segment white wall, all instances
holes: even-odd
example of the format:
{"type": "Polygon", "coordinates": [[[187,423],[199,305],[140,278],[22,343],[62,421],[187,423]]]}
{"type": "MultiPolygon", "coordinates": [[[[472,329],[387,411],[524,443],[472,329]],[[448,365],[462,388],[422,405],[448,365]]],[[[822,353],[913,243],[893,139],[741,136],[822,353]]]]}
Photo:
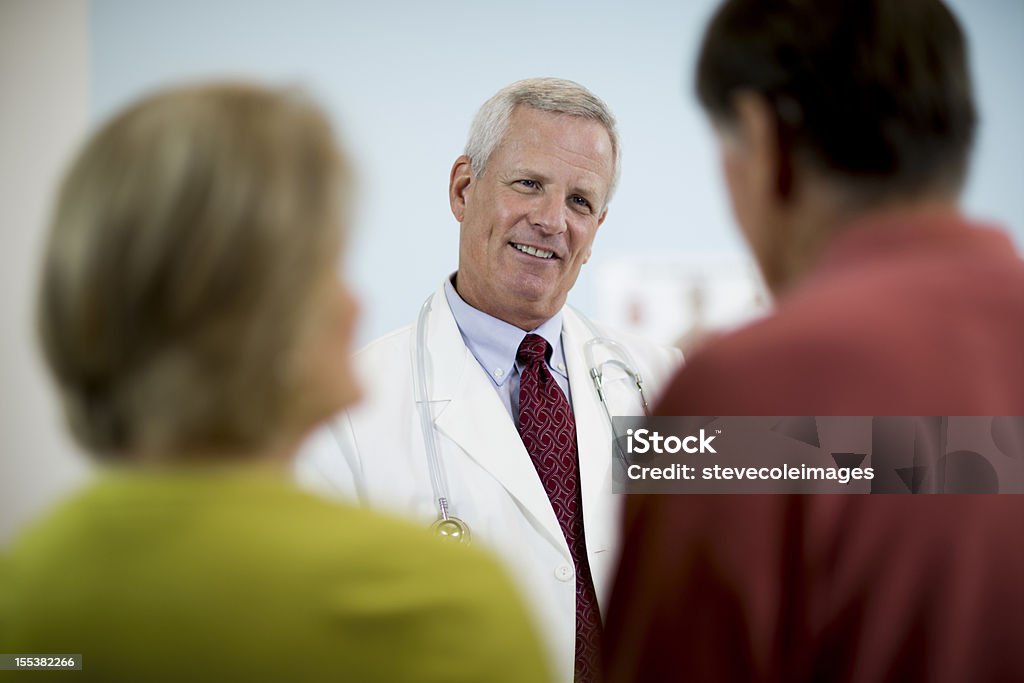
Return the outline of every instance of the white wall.
{"type": "Polygon", "coordinates": [[[1024,3],[1020,0],[947,0],[963,23],[968,35],[980,120],[980,126],[970,178],[964,199],[968,208],[980,217],[992,219],[1012,230],[1018,250],[1024,249],[1024,127],[1021,123],[1024,106],[1024,78],[1021,74],[1021,67],[1024,63],[1024,3]]]}
{"type": "MultiPolygon", "coordinates": [[[[377,0],[373,2],[202,0],[93,0],[94,111],[100,116],[151,86],[174,79],[221,74],[246,74],[307,83],[332,107],[363,172],[363,213],[349,268],[367,306],[360,338],[366,340],[412,320],[423,299],[457,263],[457,225],[448,210],[446,188],[451,161],[460,153],[473,112],[490,94],[514,79],[538,75],[556,75],[580,81],[605,99],[620,119],[625,153],[621,188],[571,300],[586,311],[599,311],[594,267],[624,254],[733,252],[743,248],[731,225],[706,127],[691,95],[691,72],[697,41],[717,0],[585,0],[494,2],[479,0],[377,0]]],[[[1024,130],[1016,121],[1024,107],[1024,92],[1014,66],[1024,64],[1024,4],[1018,0],[954,0],[974,47],[984,125],[967,204],[1014,227],[1018,244],[1024,244],[1024,130]]]]}
{"type": "MultiPolygon", "coordinates": [[[[333,110],[363,174],[362,217],[350,259],[351,273],[364,301],[363,341],[412,321],[422,301],[456,265],[458,227],[447,206],[447,181],[452,162],[461,153],[471,118],[482,102],[507,82],[530,76],[555,75],[580,81],[606,99],[619,118],[624,146],[624,169],[620,190],[599,236],[592,265],[620,251],[676,249],[735,250],[740,244],[728,226],[711,150],[699,112],[683,93],[684,71],[711,3],[702,2],[498,2],[462,0],[346,2],[142,1],[95,0],[93,8],[94,111],[101,116],[148,87],[173,79],[220,74],[247,74],[309,84],[333,110]]],[[[591,309],[596,268],[586,267],[574,293],[576,305],[591,309]]]]}
{"type": "Polygon", "coordinates": [[[87,467],[66,438],[36,347],[32,319],[36,275],[44,228],[57,176],[88,123],[88,9],[84,0],[4,0],[0,5],[0,224],[0,319],[4,323],[0,342],[0,547],[22,523],[56,496],[83,481],[87,467]]]}

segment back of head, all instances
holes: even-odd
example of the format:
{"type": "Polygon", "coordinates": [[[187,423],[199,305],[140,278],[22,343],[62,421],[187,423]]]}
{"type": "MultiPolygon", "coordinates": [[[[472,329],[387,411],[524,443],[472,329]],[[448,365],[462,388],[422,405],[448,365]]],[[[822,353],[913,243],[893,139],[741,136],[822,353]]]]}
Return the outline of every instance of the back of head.
{"type": "Polygon", "coordinates": [[[774,111],[780,141],[795,163],[831,181],[862,205],[935,193],[958,193],[966,172],[976,119],[968,72],[965,39],[955,19],[940,0],[839,0],[816,2],[805,0],[727,0],[715,14],[705,34],[695,78],[698,97],[716,123],[727,125],[735,120],[734,96],[742,91],[762,95],[774,111]]]}
{"type": "Polygon", "coordinates": [[[60,387],[66,415],[75,436],[90,451],[110,458],[195,451],[240,452],[264,447],[286,421],[295,383],[297,344],[303,332],[315,279],[335,265],[340,236],[338,193],[344,173],[328,121],[314,106],[296,93],[239,84],[216,84],[163,91],[142,100],[113,118],[88,141],[64,180],[51,227],[42,277],[38,319],[45,356],[60,387]]]}

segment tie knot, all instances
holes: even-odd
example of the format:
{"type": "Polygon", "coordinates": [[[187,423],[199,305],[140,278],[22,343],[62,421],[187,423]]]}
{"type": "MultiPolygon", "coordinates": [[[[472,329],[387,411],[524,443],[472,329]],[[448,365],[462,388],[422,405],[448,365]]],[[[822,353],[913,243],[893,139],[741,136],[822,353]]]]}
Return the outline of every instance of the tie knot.
{"type": "Polygon", "coordinates": [[[535,334],[527,334],[522,341],[519,347],[517,355],[517,359],[525,365],[529,365],[539,361],[544,362],[549,345],[543,337],[535,334]]]}

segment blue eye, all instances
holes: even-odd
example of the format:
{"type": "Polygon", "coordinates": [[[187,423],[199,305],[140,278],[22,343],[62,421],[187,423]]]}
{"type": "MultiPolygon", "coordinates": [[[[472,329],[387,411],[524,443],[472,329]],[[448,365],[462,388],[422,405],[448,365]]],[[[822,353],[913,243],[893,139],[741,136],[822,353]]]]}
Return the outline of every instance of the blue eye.
{"type": "Polygon", "coordinates": [[[517,182],[521,185],[530,189],[535,189],[539,186],[537,182],[533,180],[527,179],[522,179],[517,182]]]}
{"type": "Polygon", "coordinates": [[[589,209],[591,206],[590,202],[584,198],[578,195],[574,195],[571,199],[572,202],[578,206],[589,209]]]}

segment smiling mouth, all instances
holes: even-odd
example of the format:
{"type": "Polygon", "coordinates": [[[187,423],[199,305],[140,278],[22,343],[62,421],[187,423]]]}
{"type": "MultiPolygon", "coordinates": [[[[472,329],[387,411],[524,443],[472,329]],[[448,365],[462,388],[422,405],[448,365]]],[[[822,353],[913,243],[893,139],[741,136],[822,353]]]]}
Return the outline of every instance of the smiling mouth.
{"type": "Polygon", "coordinates": [[[534,247],[513,242],[509,242],[510,246],[521,252],[541,259],[550,260],[556,258],[554,252],[534,247]]]}

